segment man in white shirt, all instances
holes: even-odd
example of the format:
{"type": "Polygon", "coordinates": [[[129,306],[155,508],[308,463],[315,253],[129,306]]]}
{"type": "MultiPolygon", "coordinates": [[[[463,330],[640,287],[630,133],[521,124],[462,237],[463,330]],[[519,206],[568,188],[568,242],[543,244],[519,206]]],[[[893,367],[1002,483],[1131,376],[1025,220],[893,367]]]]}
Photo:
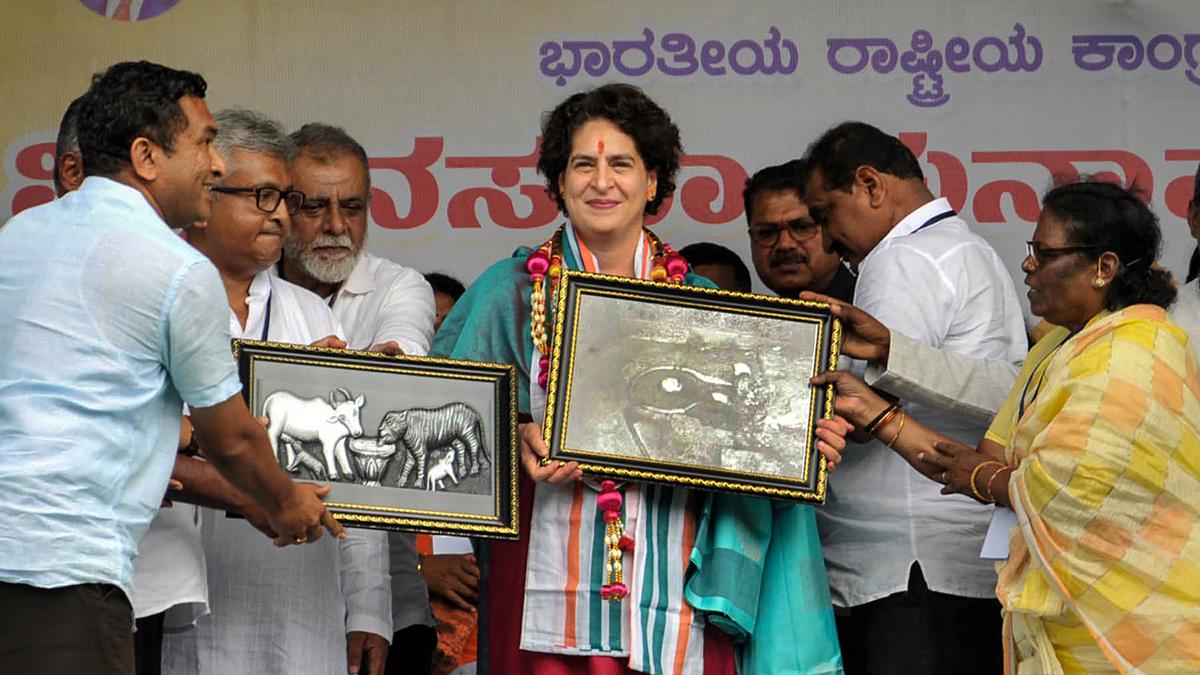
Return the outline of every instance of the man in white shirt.
{"type": "MultiPolygon", "coordinates": [[[[381,673],[392,631],[386,536],[379,531],[353,530],[344,541],[327,541],[306,548],[303,554],[272,548],[249,522],[207,511],[203,541],[206,562],[210,614],[199,619],[192,630],[167,636],[164,647],[167,673],[207,674],[381,673]]],[[[189,242],[212,261],[220,274],[228,298],[230,330],[234,337],[289,343],[343,345],[341,328],[324,301],[306,290],[270,274],[291,223],[289,214],[300,209],[304,196],[293,189],[287,166],[296,148],[277,123],[246,110],[228,110],[216,115],[221,131],[216,142],[229,167],[223,183],[214,187],[212,215],[189,230],[189,242]]]]}
{"type": "MultiPolygon", "coordinates": [[[[1000,606],[993,596],[996,578],[992,562],[978,557],[992,509],[961,496],[945,495],[880,442],[846,449],[840,469],[831,477],[829,502],[818,514],[847,673],[989,673],[1001,670],[1000,606]]],[[[836,252],[858,269],[853,303],[878,318],[895,335],[974,359],[1021,363],[1027,349],[1023,319],[1010,276],[992,248],[957,216],[945,199],[935,199],[926,187],[917,159],[898,139],[864,123],[846,122],[831,129],[809,147],[805,198],[814,221],[824,227],[824,248],[836,252]]],[[[935,429],[973,447],[982,437],[986,423],[913,402],[906,411],[935,429]]],[[[1013,381],[991,382],[1001,398],[1013,381]]]]}
{"type": "MultiPolygon", "coordinates": [[[[291,134],[300,151],[290,170],[295,189],[305,192],[305,204],[294,217],[292,230],[284,244],[284,255],[278,267],[279,275],[325,299],[346,331],[349,347],[395,354],[425,355],[433,338],[435,309],[431,287],[418,272],[362,251],[368,231],[368,212],[371,191],[368,159],[364,148],[341,128],[313,122],[291,134]]],[[[426,669],[436,641],[426,585],[420,574],[413,534],[390,533],[394,649],[388,670],[392,672],[393,662],[404,665],[405,672],[419,673],[426,669]]]]}

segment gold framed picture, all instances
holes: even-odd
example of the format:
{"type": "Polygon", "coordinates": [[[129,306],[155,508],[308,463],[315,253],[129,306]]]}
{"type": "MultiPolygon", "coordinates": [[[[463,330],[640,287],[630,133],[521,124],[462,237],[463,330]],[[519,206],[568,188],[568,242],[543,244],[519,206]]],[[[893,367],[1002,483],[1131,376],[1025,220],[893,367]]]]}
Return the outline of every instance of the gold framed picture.
{"type": "Polygon", "coordinates": [[[636,481],[656,482],[817,503],[824,502],[827,478],[825,461],[816,448],[816,419],[832,416],[832,387],[813,387],[809,378],[837,365],[841,326],[826,304],[568,271],[559,283],[544,432],[551,460],[578,461],[586,473],[636,481]]]}
{"type": "Polygon", "coordinates": [[[407,356],[393,357],[376,353],[235,339],[233,346],[247,402],[254,415],[267,418],[267,433],[279,464],[296,479],[327,483],[333,487],[325,502],[334,516],[346,526],[450,534],[516,540],[518,531],[515,368],[510,365],[407,356]]]}

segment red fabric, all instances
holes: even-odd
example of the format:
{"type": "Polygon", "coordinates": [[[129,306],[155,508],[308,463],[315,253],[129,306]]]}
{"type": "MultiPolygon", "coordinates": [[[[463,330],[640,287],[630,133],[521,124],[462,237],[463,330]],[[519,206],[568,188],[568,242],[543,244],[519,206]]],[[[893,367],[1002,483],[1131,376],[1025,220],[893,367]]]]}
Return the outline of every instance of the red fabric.
{"type": "MultiPolygon", "coordinates": [[[[534,484],[522,470],[519,482],[520,508],[520,539],[516,542],[491,542],[489,582],[486,597],[488,605],[488,640],[489,672],[497,674],[522,673],[535,673],[542,675],[637,675],[627,666],[628,658],[604,656],[571,656],[519,650],[523,610],[523,598],[534,484]]],[[[705,631],[704,656],[704,675],[736,675],[736,657],[734,645],[728,636],[715,628],[707,627],[705,631]]]]}

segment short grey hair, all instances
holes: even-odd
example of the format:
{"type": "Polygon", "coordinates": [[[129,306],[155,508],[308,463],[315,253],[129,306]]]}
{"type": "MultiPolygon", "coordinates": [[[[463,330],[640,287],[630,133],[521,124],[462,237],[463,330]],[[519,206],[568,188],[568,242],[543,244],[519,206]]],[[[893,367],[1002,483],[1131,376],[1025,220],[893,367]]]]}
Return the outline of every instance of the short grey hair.
{"type": "Polygon", "coordinates": [[[289,165],[297,154],[297,147],[280,123],[254,111],[238,108],[231,108],[217,112],[214,116],[218,129],[215,145],[219,153],[228,161],[230,151],[237,149],[276,156],[289,165]]]}
{"type": "Polygon", "coordinates": [[[319,164],[328,164],[345,155],[352,156],[360,162],[366,175],[368,194],[371,186],[368,156],[363,146],[347,133],[343,128],[325,123],[314,122],[305,124],[299,129],[291,134],[291,138],[296,144],[300,152],[313,159],[319,164]]]}

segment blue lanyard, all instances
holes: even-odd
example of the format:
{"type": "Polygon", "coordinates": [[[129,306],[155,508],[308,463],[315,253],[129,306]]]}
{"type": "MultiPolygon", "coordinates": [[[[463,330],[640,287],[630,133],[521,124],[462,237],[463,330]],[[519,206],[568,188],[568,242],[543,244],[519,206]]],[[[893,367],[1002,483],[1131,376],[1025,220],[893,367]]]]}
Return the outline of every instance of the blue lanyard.
{"type": "Polygon", "coordinates": [[[1059,349],[1068,341],[1076,335],[1078,331],[1071,331],[1058,345],[1045,356],[1041,360],[1031,373],[1029,379],[1024,385],[1019,405],[1018,420],[1023,418],[1027,405],[1032,404],[1036,399],[1044,382],[1046,373],[1043,369],[1031,397],[1026,400],[1029,390],[1029,388],[1033,381],[1034,373],[1045,363],[1056,354],[1059,349]]]}
{"type": "Polygon", "coordinates": [[[273,291],[269,293],[265,308],[264,319],[264,323],[261,335],[260,340],[265,341],[268,339],[271,316],[271,308],[273,293],[273,291]]]}
{"type": "Polygon", "coordinates": [[[930,218],[912,232],[914,233],[926,228],[946,219],[957,215],[954,210],[950,210],[936,215],[930,218]]]}

